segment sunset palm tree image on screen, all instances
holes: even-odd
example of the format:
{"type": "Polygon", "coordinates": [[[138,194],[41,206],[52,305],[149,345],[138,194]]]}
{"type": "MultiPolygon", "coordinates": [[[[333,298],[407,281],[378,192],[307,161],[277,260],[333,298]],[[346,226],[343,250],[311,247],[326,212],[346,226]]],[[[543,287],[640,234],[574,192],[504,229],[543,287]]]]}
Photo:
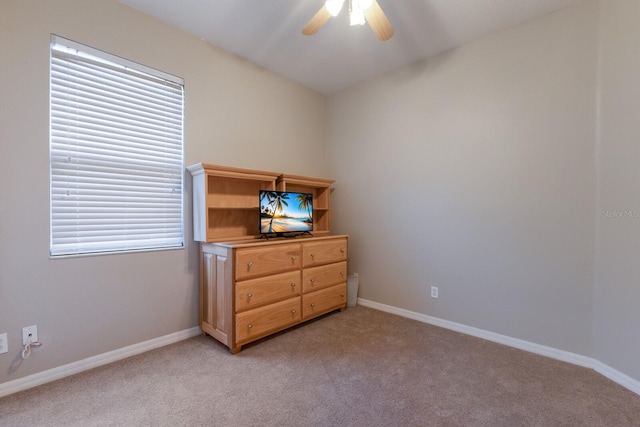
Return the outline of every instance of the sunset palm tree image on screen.
{"type": "Polygon", "coordinates": [[[292,192],[268,191],[260,191],[260,234],[300,232],[309,232],[313,230],[313,207],[312,209],[313,199],[312,194],[292,192]]]}

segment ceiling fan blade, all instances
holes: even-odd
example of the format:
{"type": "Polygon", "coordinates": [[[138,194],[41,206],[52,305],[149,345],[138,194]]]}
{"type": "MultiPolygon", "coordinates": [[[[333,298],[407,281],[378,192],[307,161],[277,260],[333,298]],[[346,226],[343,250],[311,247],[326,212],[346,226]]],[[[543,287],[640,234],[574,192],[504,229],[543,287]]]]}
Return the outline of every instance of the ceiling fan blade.
{"type": "Polygon", "coordinates": [[[385,41],[391,38],[394,34],[394,30],[392,26],[376,0],[374,0],[370,8],[364,11],[365,18],[376,35],[379,40],[385,41]]]}
{"type": "Polygon", "coordinates": [[[325,5],[309,20],[309,21],[303,29],[302,32],[305,35],[312,35],[316,33],[329,19],[332,16],[325,5]]]}

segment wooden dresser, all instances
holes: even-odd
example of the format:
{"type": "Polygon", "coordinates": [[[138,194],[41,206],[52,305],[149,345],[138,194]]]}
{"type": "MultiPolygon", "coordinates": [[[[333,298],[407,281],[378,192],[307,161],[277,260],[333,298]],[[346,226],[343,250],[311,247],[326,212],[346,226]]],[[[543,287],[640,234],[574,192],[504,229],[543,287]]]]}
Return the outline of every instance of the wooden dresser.
{"type": "Polygon", "coordinates": [[[318,237],[305,237],[293,239],[229,243],[203,243],[201,254],[201,326],[204,332],[217,339],[235,353],[245,344],[334,310],[345,310],[347,300],[347,235],[318,237]]]}
{"type": "Polygon", "coordinates": [[[201,242],[200,261],[200,325],[203,331],[220,341],[236,354],[245,344],[334,310],[345,310],[347,301],[347,253],[348,239],[346,235],[330,235],[330,196],[333,180],[265,171],[198,163],[187,168],[193,177],[193,222],[194,240],[201,242]],[[259,190],[299,192],[313,194],[313,236],[264,240],[259,235],[259,190]]]}

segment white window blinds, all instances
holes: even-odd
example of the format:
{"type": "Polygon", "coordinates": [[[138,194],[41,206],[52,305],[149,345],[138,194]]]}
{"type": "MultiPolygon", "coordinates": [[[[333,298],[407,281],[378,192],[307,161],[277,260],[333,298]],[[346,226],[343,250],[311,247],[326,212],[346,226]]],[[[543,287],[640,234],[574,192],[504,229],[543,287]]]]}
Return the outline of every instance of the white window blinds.
{"type": "Polygon", "coordinates": [[[183,247],[183,104],[184,88],[182,79],[140,65],[57,36],[52,36],[50,66],[50,178],[51,228],[50,251],[53,256],[183,247]]]}

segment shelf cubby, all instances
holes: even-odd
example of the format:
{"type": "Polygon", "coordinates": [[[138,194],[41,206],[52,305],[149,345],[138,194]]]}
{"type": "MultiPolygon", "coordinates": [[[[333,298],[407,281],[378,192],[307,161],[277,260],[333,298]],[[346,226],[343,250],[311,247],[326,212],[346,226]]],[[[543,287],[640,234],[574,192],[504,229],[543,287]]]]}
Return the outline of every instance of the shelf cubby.
{"type": "Polygon", "coordinates": [[[259,235],[259,216],[258,195],[260,190],[275,190],[277,178],[281,174],[270,172],[201,163],[187,167],[193,178],[193,222],[194,240],[202,242],[214,242],[234,240],[253,239],[259,235]]]}
{"type": "Polygon", "coordinates": [[[287,191],[294,192],[309,193],[313,195],[313,215],[314,235],[322,235],[330,233],[330,192],[331,186],[334,182],[333,180],[286,174],[283,174],[278,177],[277,184],[278,191],[287,191]]]}

